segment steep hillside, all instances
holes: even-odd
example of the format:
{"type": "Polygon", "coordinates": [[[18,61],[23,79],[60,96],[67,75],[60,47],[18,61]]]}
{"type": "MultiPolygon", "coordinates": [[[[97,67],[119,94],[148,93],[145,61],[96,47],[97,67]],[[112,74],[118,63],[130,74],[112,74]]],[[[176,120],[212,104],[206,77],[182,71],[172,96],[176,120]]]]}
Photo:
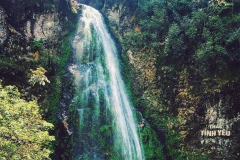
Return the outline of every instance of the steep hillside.
{"type": "MultiPolygon", "coordinates": [[[[104,1],[100,4],[91,0],[88,4],[99,7],[106,16],[109,22],[110,27],[122,45],[123,74],[132,94],[132,99],[136,108],[143,114],[143,116],[158,135],[158,140],[162,142],[165,146],[163,149],[169,159],[224,159],[237,159],[239,155],[239,66],[239,40],[240,36],[239,31],[239,1],[167,1],[163,0],[159,1],[144,1],[146,0],[132,1],[117,0],[115,1],[104,1]]],[[[155,157],[149,154],[149,159],[155,157]]]]}
{"type": "MultiPolygon", "coordinates": [[[[191,159],[195,160],[212,159],[239,159],[240,153],[239,119],[240,79],[240,0],[193,0],[189,1],[181,0],[79,0],[79,2],[95,7],[103,13],[111,30],[119,43],[122,63],[122,72],[135,108],[138,112],[139,126],[144,147],[146,159],[191,159]]],[[[3,85],[16,85],[19,89],[22,98],[26,100],[37,100],[40,106],[40,111],[44,119],[54,124],[55,128],[50,133],[55,136],[58,141],[53,145],[56,152],[52,155],[52,159],[69,159],[74,141],[71,137],[71,125],[67,122],[68,102],[72,97],[73,89],[71,76],[64,70],[71,51],[70,43],[71,33],[75,28],[78,4],[73,0],[34,0],[30,1],[24,0],[1,0],[0,5],[0,75],[3,85]]]]}
{"type": "Polygon", "coordinates": [[[68,134],[62,122],[64,118],[61,113],[65,111],[64,106],[59,105],[59,101],[62,94],[62,84],[65,83],[62,78],[65,73],[64,67],[65,67],[70,54],[71,48],[70,44],[71,34],[75,28],[75,24],[77,16],[74,12],[78,6],[74,5],[73,1],[59,0],[50,0],[46,1],[40,0],[33,0],[29,1],[25,0],[17,1],[1,0],[0,5],[0,78],[2,81],[3,86],[8,85],[15,85],[19,90],[21,98],[28,101],[37,101],[39,106],[39,111],[43,118],[54,125],[54,127],[50,132],[50,134],[55,136],[56,141],[51,144],[51,150],[55,149],[56,152],[52,155],[52,159],[61,159],[57,156],[65,152],[67,147],[67,143],[64,139],[65,135],[68,139],[68,134]]]}

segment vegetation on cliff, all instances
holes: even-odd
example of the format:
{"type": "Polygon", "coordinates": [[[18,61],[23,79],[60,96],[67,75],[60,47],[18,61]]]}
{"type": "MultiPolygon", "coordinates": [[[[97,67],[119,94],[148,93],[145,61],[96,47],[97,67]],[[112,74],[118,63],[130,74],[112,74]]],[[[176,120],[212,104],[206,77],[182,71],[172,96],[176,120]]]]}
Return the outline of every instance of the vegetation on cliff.
{"type": "Polygon", "coordinates": [[[48,130],[53,128],[53,125],[43,120],[39,112],[39,106],[33,101],[28,102],[20,98],[20,94],[16,87],[10,86],[2,87],[1,83],[0,85],[0,138],[1,143],[0,146],[0,155],[1,159],[24,159],[29,160],[34,159],[38,160],[45,159],[49,159],[49,156],[52,151],[51,143],[54,139],[54,137],[49,135],[48,130]]]}
{"type": "MultiPolygon", "coordinates": [[[[16,89],[8,90],[14,95],[5,101],[0,100],[0,108],[5,107],[4,110],[10,109],[3,105],[12,105],[19,102],[16,109],[13,112],[14,115],[19,115],[21,119],[17,119],[18,116],[9,118],[9,124],[14,123],[17,121],[23,121],[18,125],[14,126],[16,130],[14,131],[22,134],[16,138],[9,129],[10,125],[2,126],[9,130],[1,130],[0,134],[4,136],[7,140],[11,140],[11,145],[8,141],[2,145],[0,158],[5,157],[8,159],[48,159],[50,154],[52,159],[58,159],[63,152],[68,152],[67,147],[67,142],[62,139],[68,137],[61,121],[58,120],[57,113],[60,98],[62,94],[62,79],[65,72],[65,67],[70,54],[71,49],[70,45],[71,33],[75,28],[75,24],[77,15],[72,12],[68,5],[66,0],[38,1],[33,1],[29,2],[24,0],[20,2],[16,1],[6,1],[4,0],[0,2],[0,6],[4,8],[5,12],[0,13],[5,19],[8,26],[7,37],[5,41],[0,47],[0,76],[3,86],[14,85],[19,89],[19,93],[16,89]],[[44,26],[52,26],[52,30],[48,31],[44,31],[44,26]],[[52,141],[54,135],[57,141],[52,141]],[[64,150],[57,150],[56,148],[64,148],[64,150]],[[40,117],[46,121],[39,121],[40,117]],[[34,125],[31,127],[28,120],[34,125]],[[37,25],[41,26],[39,31],[37,25]],[[49,131],[51,136],[47,137],[49,131]],[[39,19],[42,24],[38,24],[39,19]],[[24,104],[26,108],[21,108],[24,104]],[[23,127],[22,131],[19,127],[23,127]],[[39,133],[35,133],[37,129],[39,133]],[[25,136],[22,132],[26,132],[25,136]],[[40,137],[38,140],[36,136],[40,137]],[[59,29],[53,31],[53,29],[59,29]],[[31,102],[23,101],[26,100],[31,102]]],[[[11,87],[0,87],[5,91],[11,87]]],[[[4,113],[1,113],[3,118],[7,118],[4,113]]]]}
{"type": "MultiPolygon", "coordinates": [[[[134,105],[143,113],[143,115],[158,134],[159,137],[163,131],[166,139],[158,138],[165,146],[165,151],[168,158],[177,159],[206,159],[208,153],[213,160],[217,150],[210,150],[211,146],[200,146],[199,129],[203,127],[206,108],[206,103],[217,103],[221,97],[228,104],[224,112],[230,118],[239,115],[239,104],[238,100],[240,95],[239,88],[239,67],[240,63],[239,50],[239,40],[240,36],[239,31],[239,11],[240,1],[168,1],[162,0],[158,1],[152,0],[148,1],[144,0],[139,0],[136,12],[132,13],[133,27],[134,31],[127,33],[120,38],[123,45],[123,50],[122,57],[126,64],[124,73],[127,82],[132,93],[134,105]]],[[[237,154],[230,151],[228,155],[217,154],[226,158],[236,158],[237,154]]],[[[231,136],[237,136],[237,134],[231,136]]]]}
{"type": "MultiPolygon", "coordinates": [[[[132,16],[130,19],[133,29],[130,33],[126,26],[120,27],[115,24],[114,28],[121,30],[119,38],[123,48],[122,54],[125,79],[135,107],[141,112],[148,123],[140,129],[142,139],[144,146],[146,159],[162,159],[166,158],[173,159],[214,159],[215,150],[210,150],[211,146],[199,146],[199,130],[204,122],[206,108],[205,102],[218,102],[221,96],[227,104],[224,112],[231,118],[239,114],[240,81],[240,59],[239,55],[240,23],[239,0],[188,1],[184,0],[133,0],[129,1],[119,0],[95,1],[85,2],[100,8],[119,9],[120,24],[125,22],[124,16],[128,14],[132,16]],[[121,3],[120,7],[115,7],[121,3]],[[129,7],[128,11],[125,6],[129,7]]],[[[72,141],[61,122],[57,120],[56,113],[62,93],[62,78],[65,73],[64,67],[69,57],[71,49],[69,42],[71,38],[70,33],[74,29],[76,16],[69,11],[70,6],[65,2],[71,2],[66,0],[32,1],[12,1],[2,0],[0,4],[6,11],[8,27],[8,38],[1,47],[0,62],[0,77],[3,81],[3,86],[10,85],[17,85],[21,94],[12,86],[0,87],[0,99],[0,121],[2,129],[0,131],[1,146],[0,156],[12,159],[23,159],[37,150],[42,148],[43,143],[46,144],[45,149],[40,151],[37,156],[47,158],[52,151],[52,147],[59,151],[54,153],[51,159],[69,158],[72,141]],[[25,30],[25,22],[30,21],[32,25],[36,22],[35,15],[43,13],[51,13],[56,11],[60,13],[59,19],[65,22],[61,24],[63,32],[57,39],[46,40],[30,38],[26,39],[20,33],[25,30]],[[44,135],[42,140],[36,144],[26,140],[24,136],[16,137],[8,125],[5,114],[10,111],[16,116],[10,116],[8,121],[14,123],[20,119],[18,108],[23,113],[28,112],[22,124],[13,124],[12,127],[28,127],[28,120],[32,122],[34,132],[28,130],[30,139],[34,139],[35,127],[40,127],[44,135]],[[37,83],[32,87],[28,82],[33,72],[42,67],[45,71],[43,75],[51,82],[43,86],[37,83]],[[53,140],[52,136],[48,136],[46,131],[52,127],[48,122],[54,123],[54,130],[49,131],[58,139],[52,146],[48,144],[53,140]],[[29,152],[19,152],[29,148],[25,144],[34,145],[29,152]],[[43,113],[44,122],[38,112],[43,113]],[[37,100],[39,107],[31,100],[37,100]],[[29,112],[36,116],[28,117],[29,112]],[[39,122],[43,127],[34,124],[39,122]],[[15,106],[17,109],[12,112],[15,106]],[[8,106],[13,105],[13,108],[8,106]]],[[[238,159],[239,139],[236,128],[235,140],[228,150],[228,154],[219,154],[228,159],[238,159]]],[[[104,127],[100,132],[106,132],[108,128],[104,127]]]]}

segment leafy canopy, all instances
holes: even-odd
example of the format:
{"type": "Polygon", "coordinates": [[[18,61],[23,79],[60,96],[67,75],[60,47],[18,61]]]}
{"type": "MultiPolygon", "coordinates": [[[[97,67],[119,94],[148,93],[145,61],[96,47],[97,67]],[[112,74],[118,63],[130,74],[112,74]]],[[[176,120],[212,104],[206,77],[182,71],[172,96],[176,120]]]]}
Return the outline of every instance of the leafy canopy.
{"type": "Polygon", "coordinates": [[[45,75],[46,71],[47,72],[43,67],[40,67],[35,70],[30,69],[31,73],[31,76],[29,80],[29,83],[34,86],[37,82],[38,83],[41,85],[45,85],[45,82],[50,83],[50,82],[46,76],[45,75]]]}
{"type": "Polygon", "coordinates": [[[0,154],[1,160],[7,160],[9,159],[14,160],[23,159],[28,160],[32,160],[49,159],[49,155],[51,152],[50,148],[50,143],[54,140],[54,136],[49,136],[48,131],[50,129],[54,126],[53,125],[43,120],[39,112],[39,108],[35,101],[28,102],[20,98],[20,94],[15,86],[9,86],[3,87],[0,82],[0,144],[0,154]]]}

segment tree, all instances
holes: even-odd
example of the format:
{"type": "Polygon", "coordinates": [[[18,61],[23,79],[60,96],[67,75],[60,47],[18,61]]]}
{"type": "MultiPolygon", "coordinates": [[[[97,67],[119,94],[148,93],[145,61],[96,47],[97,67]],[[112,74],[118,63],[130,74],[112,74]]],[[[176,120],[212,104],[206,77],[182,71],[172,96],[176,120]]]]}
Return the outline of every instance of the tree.
{"type": "Polygon", "coordinates": [[[18,160],[22,159],[27,160],[32,160],[49,159],[49,154],[52,152],[50,148],[51,143],[54,139],[54,137],[49,135],[48,130],[52,128],[53,125],[43,120],[39,112],[39,106],[33,101],[28,102],[20,98],[20,94],[15,86],[9,86],[3,87],[0,82],[0,145],[0,160],[18,160]]]}
{"type": "Polygon", "coordinates": [[[41,85],[45,85],[45,82],[50,83],[50,82],[46,76],[45,75],[46,71],[47,72],[43,67],[40,67],[35,70],[30,69],[31,73],[31,78],[29,79],[29,83],[34,86],[37,82],[38,83],[41,85]]]}

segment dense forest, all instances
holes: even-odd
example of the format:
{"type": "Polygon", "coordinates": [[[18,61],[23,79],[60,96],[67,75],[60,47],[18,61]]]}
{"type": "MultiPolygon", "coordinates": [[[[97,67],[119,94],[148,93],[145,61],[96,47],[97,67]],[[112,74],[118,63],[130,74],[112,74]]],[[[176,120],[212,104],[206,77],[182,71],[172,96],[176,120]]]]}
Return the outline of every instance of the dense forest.
{"type": "MultiPolygon", "coordinates": [[[[239,124],[240,72],[240,0],[234,0],[85,0],[78,0],[78,2],[92,6],[97,9],[103,14],[109,28],[119,47],[119,57],[121,61],[121,72],[127,86],[127,90],[136,112],[136,117],[146,160],[157,160],[166,159],[179,160],[240,159],[240,128],[239,124]],[[229,131],[230,135],[223,134],[215,136],[203,134],[203,130],[213,130],[229,131]]],[[[77,26],[78,17],[81,17],[81,7],[76,0],[29,0],[15,1],[1,0],[0,5],[0,139],[0,159],[73,159],[74,146],[77,136],[77,111],[69,105],[74,95],[74,87],[73,78],[66,68],[73,59],[71,42],[77,26]]],[[[114,155],[105,159],[114,159],[114,155]]],[[[103,128],[104,135],[107,129],[103,128]]]]}
{"type": "MultiPolygon", "coordinates": [[[[126,78],[133,96],[135,104],[141,111],[152,127],[158,134],[164,132],[165,134],[165,145],[167,154],[173,159],[215,159],[219,158],[234,159],[238,158],[239,128],[238,122],[239,112],[239,62],[239,1],[150,1],[140,1],[133,16],[134,17],[133,24],[134,30],[122,35],[123,53],[123,58],[129,65],[126,69],[127,75],[133,75],[126,78]],[[205,139],[200,136],[200,131],[210,124],[219,124],[218,119],[223,118],[226,120],[219,125],[226,127],[230,127],[232,132],[230,145],[225,143],[227,149],[223,149],[224,144],[215,142],[222,138],[215,138],[216,141],[212,141],[205,137],[205,139]],[[212,121],[208,119],[208,114],[216,118],[212,121]],[[204,145],[200,142],[205,140],[204,145]]],[[[151,155],[152,148],[149,155],[151,158],[161,159],[151,155]]],[[[226,138],[222,141],[228,141],[226,138]]]]}

